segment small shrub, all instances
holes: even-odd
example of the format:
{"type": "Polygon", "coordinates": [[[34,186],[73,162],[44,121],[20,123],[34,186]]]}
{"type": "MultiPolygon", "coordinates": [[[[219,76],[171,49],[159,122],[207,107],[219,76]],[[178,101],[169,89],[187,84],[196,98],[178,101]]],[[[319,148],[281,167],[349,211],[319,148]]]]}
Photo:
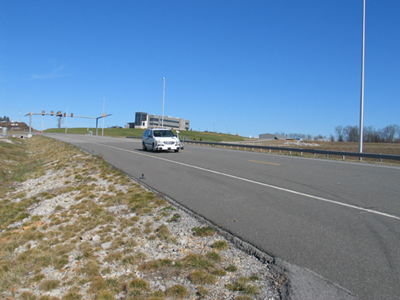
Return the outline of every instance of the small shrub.
{"type": "Polygon", "coordinates": [[[198,237],[203,237],[210,236],[214,235],[214,230],[210,227],[199,227],[201,228],[196,227],[192,229],[194,231],[194,235],[198,237]]]}
{"type": "Polygon", "coordinates": [[[129,282],[127,286],[127,290],[130,295],[139,296],[140,296],[143,291],[148,291],[150,287],[150,283],[143,279],[135,278],[129,282]]]}
{"type": "Polygon", "coordinates": [[[210,274],[207,273],[201,270],[197,270],[193,272],[188,276],[193,284],[214,284],[217,280],[217,279],[214,275],[210,274]]]}
{"type": "Polygon", "coordinates": [[[168,226],[167,226],[163,224],[159,227],[158,227],[156,231],[157,235],[158,236],[162,239],[166,239],[171,234],[169,229],[168,226]]]}
{"type": "Polygon", "coordinates": [[[115,293],[111,291],[105,290],[101,290],[98,294],[96,299],[101,300],[114,300],[115,298],[115,293]]]}
{"type": "Polygon", "coordinates": [[[228,284],[227,283],[226,288],[232,291],[241,291],[248,295],[252,295],[258,293],[258,289],[256,286],[250,285],[247,283],[251,280],[249,278],[245,277],[241,277],[232,284],[228,284]]]}
{"type": "Polygon", "coordinates": [[[62,206],[58,205],[54,208],[54,212],[56,212],[60,211],[64,209],[62,206]]]}
{"type": "Polygon", "coordinates": [[[90,261],[81,269],[80,269],[79,273],[84,274],[85,274],[90,278],[92,278],[100,274],[99,273],[100,268],[97,262],[95,261],[90,261]]]}
{"type": "Polygon", "coordinates": [[[226,271],[231,272],[236,272],[237,271],[237,267],[233,265],[229,265],[231,266],[226,267],[226,271]]]}
{"type": "Polygon", "coordinates": [[[79,292],[75,291],[70,291],[61,299],[66,300],[78,300],[82,299],[82,295],[79,292]]]}
{"type": "Polygon", "coordinates": [[[202,286],[198,286],[197,289],[197,293],[198,295],[203,297],[208,295],[209,293],[209,291],[205,288],[202,286]]]}
{"type": "Polygon", "coordinates": [[[191,267],[195,269],[210,269],[214,267],[214,263],[205,257],[201,255],[197,254],[189,254],[184,258],[184,262],[191,267]]]}
{"type": "Polygon", "coordinates": [[[41,216],[33,216],[31,219],[32,222],[36,222],[41,220],[41,216]]]}
{"type": "Polygon", "coordinates": [[[244,290],[243,292],[248,295],[253,295],[258,293],[258,288],[256,286],[252,285],[247,285],[244,290]]]}
{"type": "Polygon", "coordinates": [[[213,248],[220,251],[227,250],[228,248],[228,243],[225,241],[216,241],[212,244],[212,248],[213,248]]]}
{"type": "Polygon", "coordinates": [[[96,294],[103,290],[106,290],[107,286],[106,280],[100,276],[95,276],[91,283],[90,287],[90,291],[96,294]]]}
{"type": "Polygon", "coordinates": [[[227,274],[225,270],[221,269],[219,269],[214,271],[213,270],[212,274],[218,276],[226,276],[226,274],[227,274]]]}
{"type": "Polygon", "coordinates": [[[136,256],[132,255],[129,255],[125,256],[122,260],[122,264],[127,264],[134,265],[136,261],[137,257],[136,259],[136,256]]]}
{"type": "Polygon", "coordinates": [[[123,256],[123,253],[121,251],[117,251],[117,252],[110,253],[104,260],[107,262],[111,263],[115,261],[119,261],[122,260],[123,256]]]}
{"type": "Polygon", "coordinates": [[[221,261],[221,257],[217,252],[211,251],[207,253],[206,256],[208,259],[218,262],[216,261],[221,261]]]}
{"type": "Polygon", "coordinates": [[[36,274],[33,279],[34,282],[39,282],[46,277],[45,276],[45,275],[41,273],[37,274],[36,274]]]}
{"type": "Polygon", "coordinates": [[[46,291],[50,291],[54,289],[59,286],[60,282],[59,280],[43,280],[40,285],[40,289],[46,291]]]}
{"type": "Polygon", "coordinates": [[[154,260],[148,261],[139,266],[138,270],[139,269],[141,271],[145,271],[158,270],[166,268],[172,266],[172,260],[166,259],[157,259],[159,260],[154,260]]]}
{"type": "Polygon", "coordinates": [[[150,300],[158,300],[165,299],[165,295],[163,291],[159,290],[152,292],[149,298],[147,299],[150,300]]]}
{"type": "Polygon", "coordinates": [[[186,288],[182,285],[177,284],[177,285],[172,286],[167,292],[167,296],[171,297],[175,297],[176,298],[181,299],[185,298],[189,296],[189,293],[186,288]]]}
{"type": "Polygon", "coordinates": [[[252,281],[256,281],[260,280],[259,276],[255,275],[253,275],[248,278],[252,281]]]}

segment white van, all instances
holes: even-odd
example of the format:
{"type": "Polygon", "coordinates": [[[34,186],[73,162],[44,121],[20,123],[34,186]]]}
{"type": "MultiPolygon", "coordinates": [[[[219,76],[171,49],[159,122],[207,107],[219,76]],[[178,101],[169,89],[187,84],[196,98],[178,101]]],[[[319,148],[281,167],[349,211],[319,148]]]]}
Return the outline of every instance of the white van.
{"type": "MultiPolygon", "coordinates": [[[[174,134],[171,130],[162,128],[154,128],[150,129],[146,129],[144,133],[142,139],[142,147],[144,151],[148,150],[156,151],[169,150],[173,150],[178,153],[180,149],[183,149],[183,146],[178,137],[174,135],[174,134]]],[[[179,131],[176,132],[179,133],[179,131]]]]}

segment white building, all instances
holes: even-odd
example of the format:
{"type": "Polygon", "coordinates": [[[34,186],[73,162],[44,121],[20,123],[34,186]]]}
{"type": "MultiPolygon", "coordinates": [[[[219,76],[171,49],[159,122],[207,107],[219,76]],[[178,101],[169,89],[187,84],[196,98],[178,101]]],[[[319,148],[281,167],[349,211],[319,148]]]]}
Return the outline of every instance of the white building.
{"type": "Polygon", "coordinates": [[[190,121],[183,119],[169,116],[165,116],[162,119],[162,116],[154,115],[155,114],[149,115],[144,112],[136,112],[135,116],[135,120],[134,127],[143,129],[147,128],[162,127],[174,129],[186,130],[190,130],[190,121]]]}

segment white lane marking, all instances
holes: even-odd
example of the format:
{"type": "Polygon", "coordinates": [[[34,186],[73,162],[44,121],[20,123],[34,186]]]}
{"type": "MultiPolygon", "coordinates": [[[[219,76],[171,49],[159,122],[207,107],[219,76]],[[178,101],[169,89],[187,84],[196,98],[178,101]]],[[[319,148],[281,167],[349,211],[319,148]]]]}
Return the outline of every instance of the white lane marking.
{"type": "Polygon", "coordinates": [[[215,174],[247,182],[259,185],[286,192],[298,195],[333,204],[366,212],[398,220],[400,220],[400,217],[396,216],[370,209],[368,209],[353,205],[344,203],[338,201],[332,200],[326,198],[315,196],[276,186],[252,180],[225,173],[204,168],[188,164],[167,159],[146,154],[135,151],[120,148],[103,144],[93,143],[94,144],[128,152],[141,155],[168,162],[173,163],[191,168],[196,169],[215,174]]]}

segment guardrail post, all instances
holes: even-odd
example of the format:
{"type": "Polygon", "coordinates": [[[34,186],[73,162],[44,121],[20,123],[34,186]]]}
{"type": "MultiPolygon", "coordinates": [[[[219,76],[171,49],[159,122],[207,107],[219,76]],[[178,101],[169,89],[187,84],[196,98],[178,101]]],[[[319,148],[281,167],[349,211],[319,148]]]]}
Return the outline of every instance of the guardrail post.
{"type": "Polygon", "coordinates": [[[342,158],[342,160],[345,160],[345,155],[343,155],[342,158]]]}
{"type": "Polygon", "coordinates": [[[281,150],[279,150],[279,154],[281,154],[281,150]]]}
{"type": "Polygon", "coordinates": [[[303,152],[301,152],[301,155],[303,155],[303,152]]]}
{"type": "Polygon", "coordinates": [[[327,158],[330,158],[330,156],[331,155],[327,154],[327,158]]]}
{"type": "Polygon", "coordinates": [[[313,153],[314,158],[316,155],[316,153],[313,153]]]}
{"type": "Polygon", "coordinates": [[[269,149],[269,153],[271,153],[271,149],[269,149]]]}
{"type": "Polygon", "coordinates": [[[292,151],[289,151],[290,156],[292,153],[292,151]]]}

